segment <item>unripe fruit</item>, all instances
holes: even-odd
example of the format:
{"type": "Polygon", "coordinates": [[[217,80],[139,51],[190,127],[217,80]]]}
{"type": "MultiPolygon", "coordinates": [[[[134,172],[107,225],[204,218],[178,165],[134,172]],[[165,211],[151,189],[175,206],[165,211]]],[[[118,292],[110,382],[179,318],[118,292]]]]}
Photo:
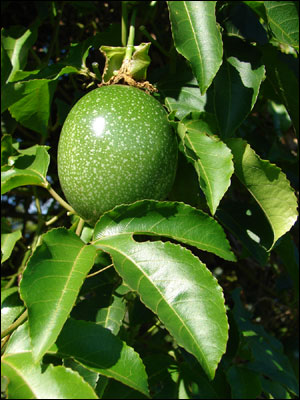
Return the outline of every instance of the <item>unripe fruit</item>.
{"type": "Polygon", "coordinates": [[[171,188],[175,177],[177,161],[177,140],[167,119],[167,114],[163,107],[155,98],[136,88],[123,85],[112,85],[99,88],[92,91],[83,96],[73,107],[65,120],[60,137],[58,149],[58,173],[61,186],[67,200],[77,213],[88,222],[93,225],[104,212],[111,209],[117,205],[131,203],[137,200],[146,199],[164,200],[171,188]]]}

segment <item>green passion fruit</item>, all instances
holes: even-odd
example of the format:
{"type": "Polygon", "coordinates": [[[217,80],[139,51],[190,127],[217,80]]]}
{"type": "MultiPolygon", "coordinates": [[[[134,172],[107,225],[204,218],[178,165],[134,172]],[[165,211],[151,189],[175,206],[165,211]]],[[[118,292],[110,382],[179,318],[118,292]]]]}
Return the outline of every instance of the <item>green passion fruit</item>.
{"type": "Polygon", "coordinates": [[[104,212],[113,208],[117,205],[130,203],[143,199],[150,199],[163,200],[167,195],[173,184],[176,172],[178,149],[176,137],[167,119],[167,113],[159,102],[153,97],[137,88],[123,85],[113,85],[97,88],[83,96],[74,106],[69,113],[64,123],[59,140],[58,151],[58,176],[64,194],[68,202],[80,216],[92,226],[104,212]]]}

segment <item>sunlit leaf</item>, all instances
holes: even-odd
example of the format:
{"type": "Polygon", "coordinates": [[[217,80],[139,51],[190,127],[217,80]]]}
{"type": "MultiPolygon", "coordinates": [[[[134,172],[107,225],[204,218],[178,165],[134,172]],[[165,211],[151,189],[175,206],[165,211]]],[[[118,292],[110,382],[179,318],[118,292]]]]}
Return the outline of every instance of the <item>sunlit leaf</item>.
{"type": "Polygon", "coordinates": [[[216,368],[225,349],[228,336],[228,326],[222,290],[208,269],[188,250],[180,246],[171,243],[153,242],[136,243],[129,234],[122,233],[115,235],[102,237],[93,244],[112,255],[115,268],[128,286],[133,290],[137,291],[146,306],[156,313],[165,326],[180,345],[195,356],[210,379],[214,377],[216,368]]]}
{"type": "Polygon", "coordinates": [[[199,113],[195,115],[193,113],[189,118],[185,118],[179,123],[178,132],[184,145],[186,156],[192,161],[198,176],[200,186],[206,197],[208,205],[212,214],[216,214],[215,213],[220,201],[230,185],[230,179],[233,172],[233,168],[232,155],[230,149],[215,135],[217,132],[214,128],[214,124],[207,117],[207,113],[199,113]]]}
{"type": "Polygon", "coordinates": [[[201,93],[204,94],[207,89],[210,85],[218,70],[222,62],[222,40],[219,28],[216,22],[215,11],[216,1],[168,1],[168,5],[169,9],[172,32],[177,51],[185,57],[191,64],[194,74],[198,81],[201,93]]]}
{"type": "Polygon", "coordinates": [[[96,224],[94,232],[94,239],[96,242],[103,237],[117,235],[125,233],[158,235],[171,238],[183,243],[191,245],[203,250],[211,252],[223,258],[231,261],[235,261],[235,257],[231,250],[222,227],[212,218],[203,212],[183,203],[173,202],[160,202],[153,200],[142,200],[134,203],[128,206],[118,206],[112,211],[105,213],[96,224]]]}
{"type": "Polygon", "coordinates": [[[10,59],[12,67],[8,80],[9,82],[13,77],[15,72],[25,67],[27,62],[28,53],[31,47],[37,39],[37,30],[40,23],[40,19],[36,19],[30,28],[26,30],[25,28],[17,26],[13,26],[9,29],[3,29],[1,32],[1,42],[10,59]]]}
{"type": "Polygon", "coordinates": [[[263,1],[266,10],[268,21],[271,29],[276,38],[279,42],[287,44],[294,47],[295,49],[299,50],[299,4],[297,7],[296,1],[263,1]]]}
{"type": "Polygon", "coordinates": [[[74,399],[78,398],[91,399],[96,399],[98,398],[89,384],[76,372],[68,368],[61,366],[45,365],[35,364],[30,352],[23,352],[12,354],[5,354],[2,360],[2,374],[9,378],[8,391],[8,397],[22,399],[42,399],[46,398],[55,399],[74,399]]]}
{"type": "Polygon", "coordinates": [[[273,247],[274,243],[292,227],[297,219],[297,202],[296,197],[292,188],[284,173],[276,165],[272,164],[267,160],[262,160],[249,145],[243,139],[231,139],[226,142],[232,151],[234,158],[235,173],[239,179],[245,186],[250,193],[257,202],[265,214],[273,231],[274,238],[270,249],[273,247]]]}
{"type": "Polygon", "coordinates": [[[3,166],[1,169],[1,195],[17,187],[25,185],[37,185],[46,187],[48,185],[46,177],[50,160],[50,157],[47,151],[48,147],[36,145],[28,149],[19,152],[17,156],[10,157],[8,161],[8,165],[3,166]]]}
{"type": "Polygon", "coordinates": [[[30,259],[24,272],[20,285],[20,293],[28,309],[29,329],[32,346],[33,356],[35,360],[39,360],[55,341],[61,330],[73,307],[81,286],[86,275],[91,268],[93,264],[96,253],[95,248],[84,244],[77,235],[63,228],[59,228],[48,232],[43,236],[41,245],[36,250],[30,259]]]}
{"type": "Polygon", "coordinates": [[[191,68],[187,65],[187,61],[182,62],[182,61],[176,59],[173,65],[175,69],[173,73],[169,71],[156,83],[160,94],[164,97],[166,106],[170,112],[174,111],[177,118],[181,119],[191,112],[196,111],[196,112],[203,111],[206,103],[207,97],[206,92],[203,96],[201,94],[198,83],[192,72],[191,68]]]}
{"type": "Polygon", "coordinates": [[[73,320],[75,319],[68,319],[63,328],[54,347],[50,351],[56,350],[60,355],[73,357],[85,367],[117,380],[146,395],[149,395],[148,388],[147,377],[143,363],[139,356],[132,348],[128,346],[117,337],[112,334],[110,330],[92,322],[73,320]]]}
{"type": "Polygon", "coordinates": [[[9,327],[20,315],[24,309],[24,306],[19,296],[18,289],[16,286],[9,288],[1,290],[1,331],[3,331],[9,327]]]}
{"type": "MultiPolygon", "coordinates": [[[[132,347],[131,347],[114,335],[107,329],[93,322],[81,321],[69,318],[66,322],[55,344],[53,344],[47,353],[65,358],[70,357],[79,362],[83,367],[119,381],[128,386],[148,396],[148,390],[147,375],[142,360],[132,347]]],[[[29,352],[31,347],[28,331],[28,323],[25,323],[14,332],[7,348],[6,354],[19,354],[29,352]]]]}
{"type": "Polygon", "coordinates": [[[17,230],[11,233],[1,233],[1,263],[2,263],[7,260],[10,256],[12,252],[16,242],[22,237],[22,233],[21,230],[17,230]]]}

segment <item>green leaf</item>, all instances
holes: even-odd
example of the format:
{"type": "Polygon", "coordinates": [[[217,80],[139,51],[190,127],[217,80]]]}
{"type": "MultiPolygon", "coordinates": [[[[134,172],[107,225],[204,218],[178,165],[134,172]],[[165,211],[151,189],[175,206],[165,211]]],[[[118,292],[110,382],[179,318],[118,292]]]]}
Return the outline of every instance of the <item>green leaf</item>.
{"type": "Polygon", "coordinates": [[[280,54],[277,49],[269,45],[261,47],[263,55],[263,61],[266,67],[266,83],[268,83],[281,101],[285,106],[294,125],[297,135],[299,132],[299,92],[294,88],[299,86],[299,80],[297,74],[298,65],[295,71],[290,67],[291,61],[295,61],[289,56],[284,54],[280,54]]]}
{"type": "Polygon", "coordinates": [[[29,327],[34,360],[39,360],[55,341],[61,330],[73,307],[81,286],[86,275],[91,268],[93,264],[96,253],[95,248],[84,244],[77,235],[63,228],[59,228],[48,232],[42,237],[42,244],[36,250],[30,259],[24,272],[20,285],[20,293],[28,309],[29,327]]]}
{"type": "Polygon", "coordinates": [[[54,347],[50,349],[50,352],[56,351],[63,356],[69,356],[75,359],[88,369],[98,372],[108,377],[113,378],[134,389],[148,396],[149,395],[147,377],[143,363],[138,354],[129,346],[128,346],[117,337],[112,334],[110,330],[92,322],[80,321],[73,319],[68,319],[65,324],[60,334],[54,347]]]}
{"type": "Polygon", "coordinates": [[[284,43],[290,45],[299,51],[299,4],[297,7],[296,1],[264,1],[264,5],[266,10],[268,21],[273,34],[280,43],[284,43]]]}
{"type": "Polygon", "coordinates": [[[41,20],[37,19],[31,26],[29,29],[25,30],[25,27],[14,26],[7,30],[2,28],[1,35],[1,42],[11,61],[12,69],[9,76],[7,80],[10,81],[12,80],[14,75],[18,70],[22,69],[26,66],[27,62],[28,53],[30,49],[35,42],[37,38],[37,30],[41,20]]]}
{"type": "Polygon", "coordinates": [[[22,232],[20,229],[10,233],[1,233],[1,263],[5,262],[10,256],[14,247],[16,242],[22,237],[22,232]]]}
{"type": "Polygon", "coordinates": [[[195,76],[199,84],[201,94],[204,94],[214,78],[222,62],[222,51],[223,53],[221,34],[218,26],[216,22],[215,11],[216,1],[205,1],[198,2],[190,1],[168,1],[172,33],[177,51],[185,57],[190,62],[195,76]]]}
{"type": "Polygon", "coordinates": [[[9,327],[22,312],[24,309],[24,305],[20,299],[18,291],[18,287],[10,287],[12,288],[2,289],[1,292],[1,330],[3,331],[9,327]]]}
{"type": "Polygon", "coordinates": [[[297,200],[294,192],[284,173],[276,165],[272,164],[267,160],[262,160],[249,145],[243,139],[231,139],[226,142],[231,149],[234,157],[235,174],[244,185],[262,209],[268,220],[273,232],[274,237],[270,250],[278,239],[287,232],[289,231],[297,219],[297,200]]]}
{"type": "Polygon", "coordinates": [[[155,313],[176,340],[178,344],[194,355],[210,379],[213,379],[218,364],[225,350],[228,336],[228,326],[222,290],[209,270],[188,250],[172,243],[152,242],[138,243],[133,240],[130,234],[123,233],[116,235],[103,237],[97,240],[94,244],[111,255],[116,269],[125,282],[130,288],[138,293],[143,303],[155,313]]]}
{"type": "Polygon", "coordinates": [[[222,203],[221,207],[217,210],[216,217],[235,237],[242,244],[246,254],[242,254],[247,257],[249,256],[256,260],[262,266],[266,264],[269,254],[267,250],[273,242],[273,233],[263,212],[256,203],[251,204],[251,202],[245,203],[227,200],[226,202],[222,203]]]}
{"type": "Polygon", "coordinates": [[[3,98],[4,100],[1,108],[2,112],[8,108],[13,118],[26,127],[33,130],[38,133],[45,135],[47,134],[48,121],[50,116],[50,107],[57,82],[55,81],[50,81],[46,79],[38,79],[34,80],[17,82],[11,82],[6,85],[3,90],[3,98]]]}
{"type": "Polygon", "coordinates": [[[227,377],[231,387],[232,395],[232,399],[251,399],[258,398],[260,395],[262,390],[261,385],[260,379],[258,373],[252,371],[244,367],[233,365],[227,370],[227,377]]]}
{"type": "Polygon", "coordinates": [[[12,69],[12,65],[7,51],[4,47],[2,40],[1,41],[1,91],[7,81],[12,69]]]}
{"type": "Polygon", "coordinates": [[[178,124],[178,132],[184,146],[187,157],[192,161],[198,176],[200,186],[206,197],[207,202],[211,212],[214,215],[221,200],[230,185],[230,178],[234,171],[231,150],[215,135],[214,122],[209,119],[210,114],[204,113],[195,113],[185,118],[178,124]]]}
{"type": "Polygon", "coordinates": [[[20,151],[18,156],[9,157],[8,164],[1,168],[1,195],[17,187],[27,185],[35,185],[47,187],[48,183],[46,179],[46,176],[50,160],[50,157],[47,151],[48,147],[44,146],[35,145],[25,151],[20,151]]]}
{"type": "Polygon", "coordinates": [[[117,335],[120,329],[126,310],[126,306],[123,297],[119,297],[118,295],[111,295],[111,303],[108,307],[102,308],[97,312],[96,319],[97,324],[109,329],[115,335],[117,335]]]}
{"type": "MultiPolygon", "coordinates": [[[[147,396],[149,395],[148,389],[147,376],[143,362],[133,348],[129,346],[111,333],[111,331],[93,322],[81,321],[69,318],[66,322],[55,344],[49,349],[47,353],[64,357],[71,357],[77,361],[83,366],[91,371],[95,371],[111,378],[115,379],[147,396]]],[[[30,351],[30,339],[28,333],[28,323],[25,323],[14,332],[9,342],[6,350],[6,354],[24,353],[30,351]]]]}
{"type": "Polygon", "coordinates": [[[156,84],[160,94],[165,98],[165,104],[170,112],[175,111],[175,116],[179,119],[181,119],[192,111],[204,111],[207,98],[207,94],[201,95],[198,83],[196,79],[193,75],[190,67],[184,59],[184,63],[176,58],[173,65],[176,66],[176,70],[171,74],[169,70],[156,84]]]}
{"type": "Polygon", "coordinates": [[[89,399],[96,399],[98,398],[89,384],[76,372],[68,368],[61,366],[45,365],[35,364],[30,352],[22,352],[13,354],[5,354],[2,358],[2,374],[9,378],[8,391],[8,398],[31,399],[29,398],[41,399],[45,398],[60,399],[74,399],[78,398],[89,399]]]}
{"type": "Polygon", "coordinates": [[[242,40],[236,37],[229,37],[226,42],[226,56],[221,67],[214,80],[214,106],[219,129],[220,136],[226,138],[234,135],[234,133],[247,116],[252,109],[257,99],[259,91],[260,85],[265,76],[265,70],[260,55],[255,47],[250,45],[246,45],[242,40]]]}
{"type": "Polygon", "coordinates": [[[175,202],[160,202],[153,200],[141,200],[130,205],[118,206],[113,210],[104,214],[99,220],[94,229],[94,244],[107,236],[113,236],[127,233],[156,235],[168,237],[180,242],[191,245],[200,249],[211,252],[229,261],[235,261],[235,257],[231,250],[222,227],[212,218],[203,212],[183,203],[175,202]]]}

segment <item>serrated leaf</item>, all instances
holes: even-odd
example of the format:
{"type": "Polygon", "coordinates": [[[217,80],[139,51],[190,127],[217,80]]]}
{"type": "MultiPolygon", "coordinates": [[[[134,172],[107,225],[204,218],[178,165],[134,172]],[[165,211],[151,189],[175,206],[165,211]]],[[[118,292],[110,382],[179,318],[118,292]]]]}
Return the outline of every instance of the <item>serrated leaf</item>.
{"type": "Polygon", "coordinates": [[[95,245],[112,256],[115,268],[128,286],[139,294],[143,303],[155,313],[179,344],[195,356],[210,379],[214,377],[216,368],[225,350],[228,336],[228,326],[222,291],[216,280],[204,264],[188,250],[172,243],[152,242],[138,243],[133,240],[131,235],[123,233],[112,237],[107,236],[97,240],[95,245]]]}
{"type": "Polygon", "coordinates": [[[10,256],[14,247],[16,242],[22,237],[22,233],[21,230],[17,230],[11,233],[7,233],[1,234],[1,263],[5,262],[10,256]]]}
{"type": "Polygon", "coordinates": [[[117,335],[120,329],[126,310],[126,306],[123,298],[116,295],[111,295],[111,303],[108,307],[104,307],[100,309],[97,313],[96,318],[96,322],[100,325],[111,330],[114,335],[117,335]]]}
{"type": "Polygon", "coordinates": [[[265,70],[261,60],[261,57],[257,50],[254,46],[247,45],[236,37],[229,37],[226,42],[226,57],[214,80],[214,105],[220,136],[225,138],[233,136],[236,130],[244,120],[252,109],[257,99],[259,91],[260,85],[265,76],[265,70]]]}
{"type": "Polygon", "coordinates": [[[55,348],[58,353],[64,356],[69,356],[74,358],[84,366],[89,369],[100,373],[108,377],[113,378],[134,389],[148,396],[149,396],[147,377],[143,363],[138,354],[129,346],[111,333],[111,331],[93,322],[81,321],[73,319],[68,319],[63,328],[59,336],[55,345],[51,351],[55,348]]]}
{"type": "Polygon", "coordinates": [[[174,111],[177,118],[181,119],[191,112],[196,111],[196,112],[203,111],[206,103],[207,97],[206,92],[203,96],[201,94],[198,83],[186,61],[182,62],[181,60],[176,59],[173,65],[177,67],[173,74],[169,71],[156,83],[160,94],[165,98],[165,104],[170,112],[174,111]]]}
{"type": "Polygon", "coordinates": [[[22,352],[24,353],[6,354],[2,357],[2,374],[8,377],[9,381],[8,388],[8,398],[29,399],[42,399],[46,398],[53,399],[74,399],[78,398],[89,399],[96,399],[98,398],[89,384],[76,372],[68,368],[61,366],[46,365],[35,364],[30,352],[22,352]]]}
{"type": "Polygon", "coordinates": [[[1,290],[1,330],[3,331],[9,327],[22,312],[24,310],[24,306],[19,296],[18,289],[17,286],[1,290]]]}
{"type": "Polygon", "coordinates": [[[35,251],[28,263],[23,275],[20,285],[20,294],[28,309],[29,329],[32,344],[33,358],[38,361],[55,341],[61,330],[72,309],[84,279],[93,264],[96,253],[95,248],[84,244],[77,235],[63,228],[59,228],[48,232],[42,237],[42,244],[35,251]]]}
{"type": "Polygon", "coordinates": [[[13,118],[26,127],[33,130],[38,133],[45,135],[47,134],[48,121],[50,116],[50,107],[57,82],[44,79],[38,79],[34,80],[17,82],[10,82],[3,88],[3,96],[4,100],[1,108],[2,112],[7,108],[8,108],[13,118]]]}
{"type": "Polygon", "coordinates": [[[262,160],[255,152],[246,141],[239,139],[231,139],[226,142],[232,151],[234,158],[235,173],[241,182],[242,182],[261,208],[266,216],[272,229],[274,237],[270,250],[279,238],[291,229],[297,219],[297,200],[288,180],[283,172],[276,165],[272,164],[267,160],[262,160]]]}
{"type": "MultiPolygon", "coordinates": [[[[149,396],[146,370],[141,359],[134,349],[114,335],[107,329],[93,322],[81,321],[69,318],[66,322],[55,344],[46,352],[50,354],[55,354],[61,357],[71,357],[77,361],[83,366],[91,371],[95,371],[105,376],[115,379],[147,396],[149,396]]],[[[9,342],[6,350],[6,354],[13,354],[22,353],[30,351],[30,340],[28,332],[28,323],[25,323],[14,332],[9,342]]]]}
{"type": "Polygon", "coordinates": [[[29,185],[48,186],[46,176],[50,160],[50,157],[47,151],[48,146],[41,146],[37,145],[27,149],[29,151],[20,151],[18,156],[9,157],[8,164],[10,165],[6,165],[1,168],[1,195],[17,187],[25,185],[29,185]]]}
{"type": "Polygon", "coordinates": [[[178,132],[184,145],[186,155],[192,162],[198,175],[199,184],[206,197],[207,202],[211,212],[214,215],[219,204],[222,198],[226,192],[231,182],[230,178],[234,171],[231,151],[215,134],[213,123],[207,117],[208,113],[199,113],[199,114],[184,118],[178,125],[178,132]]]}
{"type": "Polygon", "coordinates": [[[295,49],[299,50],[299,6],[297,6],[296,1],[263,1],[264,4],[269,24],[272,31],[276,38],[280,43],[284,43],[294,47],[295,49]]]}
{"type": "Polygon", "coordinates": [[[107,236],[114,236],[126,233],[158,235],[171,238],[183,243],[188,244],[203,250],[211,252],[223,258],[231,261],[235,261],[235,257],[231,250],[222,227],[212,218],[208,215],[201,211],[183,203],[175,202],[161,202],[153,200],[142,200],[129,205],[118,206],[113,210],[104,214],[99,220],[94,229],[94,244],[107,236]]]}
{"type": "Polygon", "coordinates": [[[216,1],[201,1],[196,2],[192,1],[168,1],[172,33],[177,51],[185,57],[191,64],[194,74],[198,81],[201,93],[203,95],[210,85],[218,70],[222,62],[222,52],[223,52],[221,35],[216,21],[215,12],[216,1]]]}
{"type": "Polygon", "coordinates": [[[15,72],[25,67],[27,62],[28,53],[31,47],[37,39],[37,29],[40,24],[40,20],[37,18],[30,28],[26,30],[22,27],[14,26],[8,30],[4,29],[1,32],[1,42],[11,61],[12,69],[8,78],[9,82],[13,77],[15,72]]]}

